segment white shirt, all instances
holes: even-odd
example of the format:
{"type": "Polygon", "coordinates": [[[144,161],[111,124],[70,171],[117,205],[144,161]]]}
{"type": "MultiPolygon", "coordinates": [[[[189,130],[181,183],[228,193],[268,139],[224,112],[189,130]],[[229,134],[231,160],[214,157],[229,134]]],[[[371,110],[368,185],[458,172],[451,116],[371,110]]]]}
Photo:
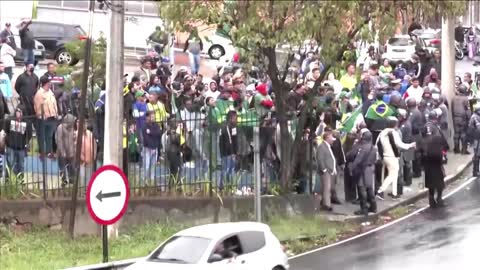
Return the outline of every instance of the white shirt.
{"type": "Polygon", "coordinates": [[[388,134],[391,132],[392,133],[395,144],[399,149],[400,150],[407,150],[411,148],[412,144],[404,144],[397,129],[387,128],[383,130],[382,130],[379,135],[377,139],[377,143],[380,139],[380,141],[383,147],[383,156],[388,158],[389,157],[395,157],[395,154],[389,140],[388,134]]]}
{"type": "Polygon", "coordinates": [[[407,90],[406,92],[408,95],[408,97],[411,97],[415,99],[418,105],[421,102],[423,94],[423,88],[419,86],[415,88],[414,86],[410,86],[407,90]]]}
{"type": "Polygon", "coordinates": [[[5,43],[1,45],[0,54],[0,58],[3,63],[4,63],[5,67],[15,67],[15,65],[14,56],[16,55],[16,51],[10,46],[6,43],[5,43]]]}
{"type": "Polygon", "coordinates": [[[218,89],[214,92],[210,90],[206,91],[204,94],[205,98],[211,97],[215,100],[217,100],[218,96],[220,95],[220,91],[218,91],[218,89]]]}

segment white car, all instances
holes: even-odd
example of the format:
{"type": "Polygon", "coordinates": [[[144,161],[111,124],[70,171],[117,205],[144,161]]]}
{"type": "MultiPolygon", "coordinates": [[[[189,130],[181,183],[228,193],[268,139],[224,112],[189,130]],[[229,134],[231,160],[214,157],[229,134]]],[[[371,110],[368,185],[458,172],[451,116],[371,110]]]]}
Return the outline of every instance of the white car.
{"type": "Polygon", "coordinates": [[[236,51],[235,47],[232,45],[232,41],[226,37],[224,37],[218,34],[215,34],[206,38],[205,38],[203,46],[204,53],[208,54],[211,59],[218,60],[223,56],[227,56],[230,60],[236,51]]]}
{"type": "Polygon", "coordinates": [[[238,222],[236,223],[222,223],[197,226],[178,232],[163,243],[148,256],[125,269],[138,270],[161,269],[167,270],[176,269],[227,269],[239,269],[262,270],[289,270],[288,258],[281,244],[271,231],[268,225],[262,223],[248,222],[238,222]]]}
{"type": "Polygon", "coordinates": [[[418,49],[426,48],[425,42],[420,38],[413,38],[408,35],[398,35],[389,39],[385,46],[385,52],[382,56],[382,59],[387,59],[392,63],[396,63],[400,61],[405,62],[411,60],[411,57],[416,53],[418,49]]]}

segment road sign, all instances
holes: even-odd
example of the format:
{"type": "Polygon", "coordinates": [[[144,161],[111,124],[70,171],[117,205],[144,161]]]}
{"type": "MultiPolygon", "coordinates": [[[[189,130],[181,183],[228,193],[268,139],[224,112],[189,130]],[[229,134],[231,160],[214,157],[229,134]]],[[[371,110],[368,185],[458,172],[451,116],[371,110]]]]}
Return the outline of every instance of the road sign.
{"type": "Polygon", "coordinates": [[[88,210],[92,218],[98,223],[102,225],[111,225],[118,221],[123,215],[127,209],[129,198],[129,187],[127,179],[122,170],[116,166],[112,165],[107,165],[98,169],[91,178],[88,184],[86,196],[86,201],[88,210]]]}

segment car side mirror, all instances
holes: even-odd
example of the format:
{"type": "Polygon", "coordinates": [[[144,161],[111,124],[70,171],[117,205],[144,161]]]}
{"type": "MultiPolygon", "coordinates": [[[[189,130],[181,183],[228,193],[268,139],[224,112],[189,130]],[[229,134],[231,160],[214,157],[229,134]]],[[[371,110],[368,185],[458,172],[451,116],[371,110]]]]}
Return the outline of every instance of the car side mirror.
{"type": "Polygon", "coordinates": [[[223,260],[223,257],[219,254],[215,253],[211,255],[208,261],[210,263],[218,262],[223,260]]]}

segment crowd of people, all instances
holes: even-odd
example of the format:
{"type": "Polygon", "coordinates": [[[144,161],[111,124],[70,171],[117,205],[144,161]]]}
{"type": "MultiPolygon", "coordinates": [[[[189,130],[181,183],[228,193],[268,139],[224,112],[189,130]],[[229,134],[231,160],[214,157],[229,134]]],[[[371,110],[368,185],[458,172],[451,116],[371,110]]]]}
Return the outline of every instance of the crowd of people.
{"type": "MultiPolygon", "coordinates": [[[[221,191],[228,185],[235,185],[238,189],[247,188],[251,183],[240,184],[233,181],[238,171],[253,171],[253,126],[260,126],[260,148],[262,179],[264,186],[278,181],[282,160],[281,143],[293,143],[294,132],[301,132],[302,141],[299,146],[297,163],[293,165],[295,188],[298,193],[314,192],[323,210],[332,211],[332,204],[341,204],[338,194],[338,182],[343,178],[346,202],[360,204],[358,215],[376,211],[376,199],[384,200],[386,191],[393,200],[401,197],[405,187],[412,185],[412,178],[421,177],[424,170],[425,184],[430,191],[430,205],[440,207],[445,174],[442,165],[447,162],[448,140],[450,132],[454,132],[453,152],[469,155],[468,146],[473,143],[478,145],[477,130],[480,134],[480,108],[475,102],[478,90],[469,72],[455,79],[456,95],[449,103],[442,92],[440,51],[435,51],[431,59],[424,54],[412,56],[410,61],[392,63],[379,57],[373,48],[369,49],[360,71],[346,59],[344,71],[327,73],[320,87],[314,87],[324,70],[316,43],[312,42],[306,47],[285,102],[291,138],[280,138],[276,107],[277,100],[268,77],[258,78],[255,83],[248,83],[249,75],[242,68],[237,54],[233,65],[224,67],[210,79],[200,75],[199,59],[191,56],[192,68],[182,67],[174,73],[169,58],[162,58],[160,63],[152,63],[153,59],[145,57],[131,79],[125,82],[123,93],[124,112],[123,135],[124,160],[123,169],[128,176],[132,162],[142,169],[138,185],[155,185],[165,189],[185,178],[184,168],[195,168],[195,175],[187,181],[197,181],[213,170],[220,171],[220,178],[213,181],[221,191]],[[296,119],[307,106],[307,96],[313,99],[303,131],[296,130],[296,119]],[[453,127],[448,124],[448,114],[453,116],[453,127]],[[153,71],[152,64],[159,68],[153,71]]],[[[34,73],[34,64],[26,58],[25,72],[18,76],[13,87],[6,66],[0,62],[1,120],[9,113],[12,118],[4,123],[7,162],[15,173],[23,172],[23,166],[29,140],[35,134],[41,159],[58,158],[63,182],[67,184],[72,180],[76,138],[81,133],[83,140],[81,158],[83,173],[88,178],[94,163],[100,159],[104,141],[105,91],[101,92],[95,104],[95,114],[89,116],[90,124],[82,132],[78,131],[78,91],[66,92],[63,88],[64,79],[56,74],[54,64],[49,64],[47,72],[39,78],[34,73]],[[9,105],[14,90],[18,93],[20,103],[16,106],[9,105]]],[[[194,34],[184,48],[195,54],[202,45],[194,34]]],[[[479,174],[480,150],[476,146],[474,156],[474,176],[479,174]]],[[[29,31],[27,22],[22,30],[29,31]]]]}

